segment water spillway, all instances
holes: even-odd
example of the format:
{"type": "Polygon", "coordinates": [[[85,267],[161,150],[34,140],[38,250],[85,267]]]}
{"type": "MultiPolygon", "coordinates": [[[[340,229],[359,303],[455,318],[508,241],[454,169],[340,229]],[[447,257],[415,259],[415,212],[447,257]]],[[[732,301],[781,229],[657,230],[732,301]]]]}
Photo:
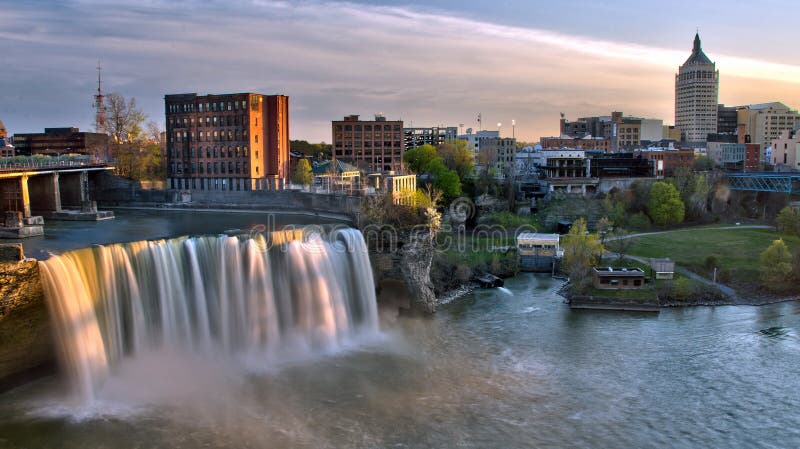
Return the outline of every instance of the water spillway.
{"type": "Polygon", "coordinates": [[[61,360],[73,388],[84,399],[91,399],[117,361],[145,351],[165,348],[231,356],[268,357],[290,345],[293,351],[309,352],[332,349],[353,338],[379,330],[373,279],[366,246],[359,230],[339,229],[328,233],[293,231],[269,234],[203,236],[99,246],[68,252],[40,262],[44,291],[53,319],[61,360]]]}

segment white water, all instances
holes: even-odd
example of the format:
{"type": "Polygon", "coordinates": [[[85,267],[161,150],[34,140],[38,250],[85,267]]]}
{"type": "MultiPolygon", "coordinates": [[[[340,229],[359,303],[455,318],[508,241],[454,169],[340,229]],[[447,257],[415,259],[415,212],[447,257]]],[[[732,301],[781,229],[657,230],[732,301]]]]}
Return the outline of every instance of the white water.
{"type": "Polygon", "coordinates": [[[326,239],[315,233],[303,241],[293,240],[269,248],[264,235],[243,237],[217,236],[183,238],[101,246],[68,252],[40,262],[44,290],[53,320],[62,363],[75,392],[85,401],[92,400],[115,366],[124,358],[150,351],[165,350],[269,360],[289,348],[294,356],[335,349],[356,336],[378,332],[378,320],[373,278],[365,243],[358,230],[336,230],[326,239]]]}

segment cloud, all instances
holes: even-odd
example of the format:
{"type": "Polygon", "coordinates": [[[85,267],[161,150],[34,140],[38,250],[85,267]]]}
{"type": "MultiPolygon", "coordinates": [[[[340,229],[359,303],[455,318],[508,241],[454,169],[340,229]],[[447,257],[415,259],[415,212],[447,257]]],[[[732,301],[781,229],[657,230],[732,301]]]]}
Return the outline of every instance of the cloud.
{"type": "MultiPolygon", "coordinates": [[[[688,52],[489,23],[436,11],[324,1],[287,2],[260,0],[246,2],[150,1],[125,4],[95,0],[60,3],[5,4],[0,19],[0,39],[13,43],[5,48],[10,62],[0,74],[5,89],[0,94],[0,116],[12,131],[31,131],[48,126],[75,125],[90,127],[95,61],[102,58],[106,89],[135,97],[152,119],[163,123],[163,94],[181,92],[219,93],[249,91],[290,94],[292,138],[330,141],[330,120],[352,113],[368,115],[377,111],[421,126],[437,124],[472,126],[479,111],[488,123],[517,121],[516,135],[528,141],[557,132],[558,111],[571,115],[602,114],[615,110],[672,121],[674,71],[688,56],[688,52]]],[[[800,103],[800,66],[721,55],[707,51],[723,74],[722,98],[730,104],[781,99],[790,105],[800,103]],[[743,78],[771,81],[754,90],[743,78]]]]}

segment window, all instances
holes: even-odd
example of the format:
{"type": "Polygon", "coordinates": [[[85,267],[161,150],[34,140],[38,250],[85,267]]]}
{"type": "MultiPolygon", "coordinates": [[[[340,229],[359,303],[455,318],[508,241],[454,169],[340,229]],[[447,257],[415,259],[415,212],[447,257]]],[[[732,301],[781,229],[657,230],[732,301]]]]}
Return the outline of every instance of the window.
{"type": "Polygon", "coordinates": [[[256,143],[258,143],[258,135],[256,135],[254,136],[255,142],[256,143]]]}

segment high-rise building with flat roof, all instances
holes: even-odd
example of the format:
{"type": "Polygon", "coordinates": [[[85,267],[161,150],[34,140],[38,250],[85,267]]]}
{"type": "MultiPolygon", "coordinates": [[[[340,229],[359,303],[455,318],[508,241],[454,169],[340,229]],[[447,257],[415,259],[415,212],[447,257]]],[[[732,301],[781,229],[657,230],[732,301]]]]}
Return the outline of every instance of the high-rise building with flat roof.
{"type": "Polygon", "coordinates": [[[289,113],[287,96],[244,93],[200,96],[196,93],[165,95],[166,130],[167,180],[169,188],[188,190],[232,191],[274,189],[280,188],[291,175],[289,168],[289,113]]]}
{"type": "Polygon", "coordinates": [[[744,142],[760,144],[763,150],[770,146],[773,141],[779,138],[784,131],[791,131],[800,125],[800,115],[797,110],[793,110],[781,102],[770,102],[772,103],[753,104],[739,107],[737,111],[737,120],[740,134],[744,135],[744,142]]]}
{"type": "Polygon", "coordinates": [[[332,121],[332,155],[334,160],[341,160],[352,164],[370,173],[395,171],[400,173],[403,169],[403,156],[405,149],[402,119],[390,121],[381,115],[376,115],[374,120],[361,120],[358,115],[349,115],[338,121],[332,121]]]}
{"type": "Polygon", "coordinates": [[[683,140],[687,142],[705,142],[708,134],[717,133],[719,78],[719,73],[716,69],[715,64],[705,54],[702,49],[699,34],[696,34],[691,55],[679,69],[675,77],[675,124],[682,132],[683,140]]]}

